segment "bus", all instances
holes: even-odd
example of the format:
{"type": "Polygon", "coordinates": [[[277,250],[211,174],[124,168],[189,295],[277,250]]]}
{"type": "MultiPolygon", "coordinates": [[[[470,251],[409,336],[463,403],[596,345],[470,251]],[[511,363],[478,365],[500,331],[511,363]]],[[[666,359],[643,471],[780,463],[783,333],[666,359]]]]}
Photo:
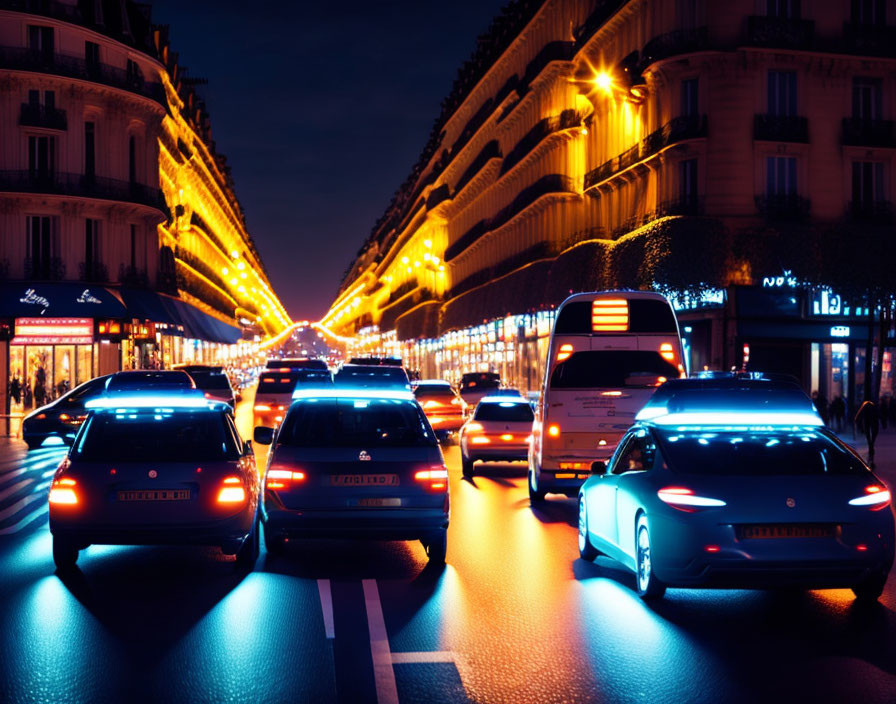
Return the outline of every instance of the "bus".
{"type": "Polygon", "coordinates": [[[619,441],[656,388],[668,379],[686,376],[681,338],[675,313],[667,299],[658,293],[634,291],[608,291],[576,294],[566,299],[558,309],[549,343],[543,384],[539,395],[529,450],[528,486],[532,504],[543,501],[547,492],[575,496],[595,461],[609,459],[619,441]]]}

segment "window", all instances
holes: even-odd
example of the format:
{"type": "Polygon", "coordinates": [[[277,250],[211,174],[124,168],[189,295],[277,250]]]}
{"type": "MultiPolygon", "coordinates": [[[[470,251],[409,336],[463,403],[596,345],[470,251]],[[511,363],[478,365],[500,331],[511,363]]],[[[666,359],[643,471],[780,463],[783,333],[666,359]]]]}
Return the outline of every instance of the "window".
{"type": "Polygon", "coordinates": [[[682,203],[695,203],[698,197],[697,180],[697,159],[689,159],[679,162],[679,198],[682,203]]]}
{"type": "Polygon", "coordinates": [[[475,420],[493,421],[500,422],[520,422],[531,423],[534,419],[534,415],[531,407],[528,403],[510,402],[501,402],[497,403],[481,403],[477,406],[474,417],[475,420]]]}
{"type": "Polygon", "coordinates": [[[698,78],[684,79],[681,84],[681,108],[680,115],[687,117],[693,117],[699,114],[699,109],[698,78]]]}
{"type": "Polygon", "coordinates": [[[766,195],[771,196],[791,196],[797,193],[796,169],[797,161],[795,157],[767,157],[767,174],[766,195]]]}
{"type": "Polygon", "coordinates": [[[46,59],[52,59],[54,51],[54,44],[53,27],[34,25],[28,25],[28,48],[33,52],[39,53],[46,59]]]}
{"type": "Polygon", "coordinates": [[[871,209],[874,205],[884,201],[883,174],[884,163],[878,162],[857,162],[852,163],[852,191],[853,207],[863,210],[871,209]]]}
{"type": "Polygon", "coordinates": [[[853,80],[852,113],[854,119],[869,121],[874,120],[880,120],[882,116],[882,78],[856,77],[853,80]]]}
{"type": "Polygon", "coordinates": [[[52,179],[54,172],[56,145],[56,138],[51,136],[29,136],[29,172],[32,179],[52,179]]]}
{"type": "Polygon", "coordinates": [[[85,274],[88,278],[101,261],[99,235],[99,221],[89,218],[85,220],[85,274]]]}
{"type": "Polygon", "coordinates": [[[137,171],[136,162],[136,140],[133,135],[129,137],[128,149],[129,161],[129,181],[132,185],[136,183],[137,180],[136,175],[137,171]]]}
{"type": "Polygon", "coordinates": [[[557,364],[551,375],[550,389],[601,388],[654,388],[667,379],[678,378],[679,372],[676,366],[662,358],[658,352],[641,350],[611,351],[602,350],[577,352],[566,360],[557,364]]]}
{"type": "Polygon", "coordinates": [[[886,0],[852,0],[851,5],[851,19],[853,23],[865,25],[875,25],[882,26],[886,24],[886,0]]]}
{"type": "Polygon", "coordinates": [[[48,216],[26,216],[26,253],[28,260],[26,267],[26,278],[46,279],[50,278],[54,244],[53,219],[48,216]]]}
{"type": "Polygon", "coordinates": [[[89,41],[85,41],[85,58],[88,74],[94,76],[99,73],[100,62],[99,55],[99,46],[97,43],[89,41]]]}
{"type": "Polygon", "coordinates": [[[789,71],[773,71],[768,72],[768,114],[778,116],[797,116],[796,100],[797,96],[796,85],[796,73],[789,71]]]}
{"type": "Polygon", "coordinates": [[[85,161],[84,168],[85,178],[92,179],[96,176],[95,153],[95,123],[91,121],[87,121],[84,126],[85,161]]]}
{"type": "Polygon", "coordinates": [[[766,12],[767,16],[785,19],[799,19],[800,15],[800,0],[766,0],[766,12]]]}
{"type": "Polygon", "coordinates": [[[642,430],[631,436],[613,466],[611,474],[621,474],[631,471],[643,471],[651,469],[654,465],[656,454],[656,446],[652,438],[642,430]]]}

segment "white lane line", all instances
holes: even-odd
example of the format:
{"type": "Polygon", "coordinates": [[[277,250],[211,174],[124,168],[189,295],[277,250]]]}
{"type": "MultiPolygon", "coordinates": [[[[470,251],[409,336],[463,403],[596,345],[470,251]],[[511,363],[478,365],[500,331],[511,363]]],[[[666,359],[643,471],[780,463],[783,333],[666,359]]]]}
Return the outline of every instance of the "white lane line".
{"type": "Polygon", "coordinates": [[[398,664],[438,663],[454,663],[456,660],[455,653],[451,651],[434,651],[430,652],[394,652],[391,654],[392,664],[398,664]]]}
{"type": "Polygon", "coordinates": [[[0,483],[13,480],[15,477],[19,476],[27,471],[25,468],[22,468],[11,472],[6,475],[0,476],[0,483]]]}
{"type": "Polygon", "coordinates": [[[366,608],[378,704],[398,704],[398,695],[390,648],[376,581],[371,579],[364,579],[362,583],[366,608]]]}
{"type": "Polygon", "coordinates": [[[329,579],[318,579],[317,581],[325,629],[326,639],[334,639],[334,620],[333,605],[331,589],[331,584],[329,579]]]}
{"type": "Polygon", "coordinates": [[[36,500],[43,498],[46,500],[41,494],[31,494],[26,496],[2,511],[0,511],[0,521],[4,520],[9,517],[17,513],[27,505],[36,500]]]}
{"type": "Polygon", "coordinates": [[[2,501],[26,486],[30,485],[34,481],[31,479],[24,479],[0,491],[0,501],[2,501]]]}
{"type": "Polygon", "coordinates": [[[17,532],[25,527],[48,512],[48,504],[40,507],[37,511],[28,515],[15,524],[6,528],[0,530],[0,535],[5,535],[17,532]]]}

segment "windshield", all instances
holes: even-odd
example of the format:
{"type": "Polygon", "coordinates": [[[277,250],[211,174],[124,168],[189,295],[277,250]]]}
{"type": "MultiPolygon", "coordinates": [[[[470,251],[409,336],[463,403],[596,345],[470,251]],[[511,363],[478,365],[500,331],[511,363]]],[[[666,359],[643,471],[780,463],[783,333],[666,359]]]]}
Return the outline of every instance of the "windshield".
{"type": "Polygon", "coordinates": [[[278,442],[287,446],[308,447],[356,447],[368,449],[372,447],[431,446],[437,444],[419,407],[415,402],[391,399],[307,399],[293,403],[278,435],[278,442]]]}
{"type": "Polygon", "coordinates": [[[258,394],[292,393],[296,385],[298,378],[298,374],[280,373],[263,373],[260,378],[258,388],[256,392],[258,394]]]}
{"type": "Polygon", "coordinates": [[[576,388],[653,388],[667,380],[680,376],[677,367],[663,359],[658,352],[629,350],[619,351],[587,351],[574,353],[568,360],[558,363],[551,375],[550,386],[553,389],[576,388]]]}
{"type": "Polygon", "coordinates": [[[72,454],[74,458],[89,462],[182,462],[232,460],[239,458],[239,452],[232,435],[228,430],[222,413],[205,411],[181,411],[162,413],[133,412],[127,413],[95,413],[88,421],[72,454]]]}
{"type": "Polygon", "coordinates": [[[531,423],[534,419],[534,414],[528,403],[511,403],[489,403],[485,404],[481,403],[478,405],[474,415],[474,420],[487,421],[516,422],[524,422],[531,423]]]}
{"type": "Polygon", "coordinates": [[[861,461],[822,432],[812,429],[784,429],[729,431],[719,432],[709,429],[683,430],[671,429],[656,430],[662,444],[663,453],[669,467],[675,472],[684,474],[765,476],[788,475],[861,475],[870,473],[861,461]]]}

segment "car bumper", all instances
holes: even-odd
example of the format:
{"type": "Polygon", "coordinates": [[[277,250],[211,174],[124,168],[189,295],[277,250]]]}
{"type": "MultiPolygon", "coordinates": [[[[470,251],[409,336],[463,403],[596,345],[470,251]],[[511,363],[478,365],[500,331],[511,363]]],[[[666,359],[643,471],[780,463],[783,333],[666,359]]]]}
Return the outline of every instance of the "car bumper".
{"type": "Polygon", "coordinates": [[[465,422],[465,418],[461,415],[454,416],[440,415],[427,416],[430,424],[435,432],[440,432],[444,431],[453,432],[457,432],[465,422]]]}
{"type": "Polygon", "coordinates": [[[449,515],[441,509],[414,509],[304,510],[270,509],[263,514],[266,534],[291,538],[341,538],[387,540],[416,540],[446,529],[449,522],[449,515]]]}
{"type": "Polygon", "coordinates": [[[493,447],[472,445],[468,444],[465,451],[466,456],[473,461],[526,461],[528,458],[528,445],[524,445],[514,446],[509,444],[493,447]]]}
{"type": "Polygon", "coordinates": [[[577,495],[583,484],[590,476],[590,470],[545,470],[543,467],[538,476],[538,488],[549,493],[558,493],[573,497],[577,495]]]}

